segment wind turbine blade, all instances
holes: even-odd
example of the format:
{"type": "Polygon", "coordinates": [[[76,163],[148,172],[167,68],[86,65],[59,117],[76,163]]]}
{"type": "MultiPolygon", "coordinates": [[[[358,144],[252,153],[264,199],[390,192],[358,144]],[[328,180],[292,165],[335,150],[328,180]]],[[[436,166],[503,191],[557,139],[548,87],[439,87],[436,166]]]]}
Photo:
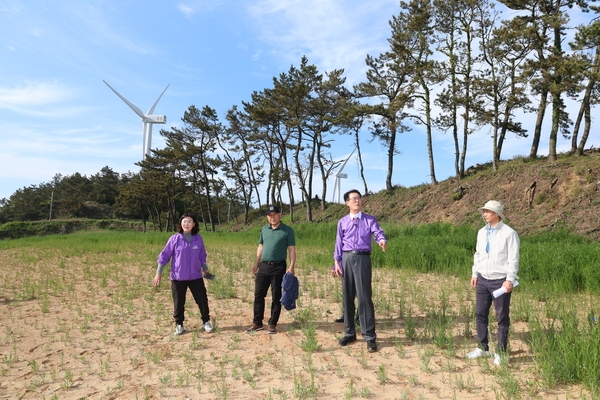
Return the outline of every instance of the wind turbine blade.
{"type": "Polygon", "coordinates": [[[148,114],[153,114],[154,110],[162,96],[166,91],[170,85],[169,83],[166,88],[165,88],[161,94],[152,106],[147,113],[148,114]]]}
{"type": "Polygon", "coordinates": [[[356,149],[356,147],[355,147],[349,156],[344,162],[341,167],[338,171],[336,175],[341,173],[345,167],[347,163],[353,154],[356,149]]]}
{"type": "Polygon", "coordinates": [[[120,94],[105,81],[103,80],[104,83],[119,97],[139,116],[144,120],[146,118],[142,111],[136,106],[130,102],[120,94]]]}

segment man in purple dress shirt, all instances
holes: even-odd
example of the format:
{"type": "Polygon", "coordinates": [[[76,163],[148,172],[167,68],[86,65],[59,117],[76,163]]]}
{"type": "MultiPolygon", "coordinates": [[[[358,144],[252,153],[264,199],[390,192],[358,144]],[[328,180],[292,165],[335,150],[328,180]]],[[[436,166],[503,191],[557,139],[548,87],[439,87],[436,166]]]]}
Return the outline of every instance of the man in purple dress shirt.
{"type": "Polygon", "coordinates": [[[358,297],[358,310],[361,334],[367,342],[367,350],[374,353],[377,349],[375,327],[374,307],[372,299],[372,265],[370,256],[372,249],[372,236],[384,252],[386,251],[387,241],[381,228],[378,224],[376,218],[361,211],[362,205],[362,196],[358,190],[351,190],[344,194],[344,199],[349,209],[349,214],[339,219],[334,253],[335,275],[342,277],[344,316],[345,334],[338,344],[345,346],[356,341],[356,329],[354,319],[355,308],[354,299],[358,297]]]}

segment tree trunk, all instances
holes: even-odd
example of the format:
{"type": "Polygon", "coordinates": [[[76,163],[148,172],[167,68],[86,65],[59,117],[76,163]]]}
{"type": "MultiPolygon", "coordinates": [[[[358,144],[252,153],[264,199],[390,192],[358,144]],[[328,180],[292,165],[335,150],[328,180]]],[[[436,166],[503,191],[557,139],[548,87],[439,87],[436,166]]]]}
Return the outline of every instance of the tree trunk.
{"type": "Polygon", "coordinates": [[[548,89],[542,89],[540,96],[540,102],[537,115],[536,123],[534,131],[533,139],[529,157],[530,159],[537,158],[539,148],[539,144],[541,136],[542,125],[547,105],[548,89]]]}
{"type": "Polygon", "coordinates": [[[577,148],[577,152],[575,153],[579,156],[582,156],[586,142],[589,136],[591,125],[591,115],[590,106],[588,102],[588,105],[585,111],[585,119],[584,130],[582,135],[581,140],[577,148]]]}
{"type": "Polygon", "coordinates": [[[549,144],[548,161],[556,161],[557,157],[557,141],[560,119],[560,114],[562,102],[561,98],[560,93],[552,94],[552,103],[553,107],[552,112],[552,125],[549,138],[549,144]]]}
{"type": "Polygon", "coordinates": [[[600,45],[596,47],[596,51],[590,77],[587,84],[586,89],[574,127],[572,136],[571,147],[571,152],[579,155],[583,155],[583,150],[589,134],[590,124],[590,101],[593,89],[597,82],[595,78],[600,68],[600,45]],[[585,114],[585,122],[584,133],[578,146],[577,142],[580,125],[585,114]]]}
{"type": "Polygon", "coordinates": [[[426,84],[422,83],[422,87],[424,90],[424,96],[426,124],[427,147],[429,162],[431,182],[433,186],[438,184],[436,177],[435,170],[433,148],[432,142],[431,115],[430,94],[430,90],[426,84]]]}
{"type": "Polygon", "coordinates": [[[390,127],[390,139],[388,153],[388,167],[386,179],[386,188],[389,192],[393,189],[392,182],[393,167],[394,161],[395,146],[396,134],[397,130],[395,116],[393,121],[390,127]]]}

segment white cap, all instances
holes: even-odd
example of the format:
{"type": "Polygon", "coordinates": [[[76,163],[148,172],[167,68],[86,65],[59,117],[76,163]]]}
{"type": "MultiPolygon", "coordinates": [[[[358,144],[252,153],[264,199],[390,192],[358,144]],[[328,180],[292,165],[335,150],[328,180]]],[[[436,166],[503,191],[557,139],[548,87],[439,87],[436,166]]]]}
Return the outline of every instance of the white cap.
{"type": "Polygon", "coordinates": [[[492,211],[493,212],[500,216],[501,219],[504,220],[504,216],[503,212],[504,210],[504,206],[498,201],[494,200],[490,200],[482,207],[479,208],[481,211],[486,210],[492,211]]]}

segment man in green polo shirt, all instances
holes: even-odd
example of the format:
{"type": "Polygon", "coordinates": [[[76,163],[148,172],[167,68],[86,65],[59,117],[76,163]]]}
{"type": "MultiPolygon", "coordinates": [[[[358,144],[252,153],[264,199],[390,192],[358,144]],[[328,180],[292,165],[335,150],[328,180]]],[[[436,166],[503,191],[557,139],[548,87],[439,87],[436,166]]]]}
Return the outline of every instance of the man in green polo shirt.
{"type": "Polygon", "coordinates": [[[267,334],[276,334],[276,328],[281,312],[282,281],[287,269],[293,276],[296,261],[295,238],[293,229],[281,222],[281,209],[277,206],[269,206],[265,212],[269,223],[262,228],[255,261],[252,271],[255,276],[254,311],[253,325],[245,332],[256,332],[264,329],[263,323],[265,307],[265,299],[270,285],[272,294],[271,316],[268,322],[267,334]],[[290,263],[289,269],[286,262],[287,253],[289,253],[290,263]]]}

